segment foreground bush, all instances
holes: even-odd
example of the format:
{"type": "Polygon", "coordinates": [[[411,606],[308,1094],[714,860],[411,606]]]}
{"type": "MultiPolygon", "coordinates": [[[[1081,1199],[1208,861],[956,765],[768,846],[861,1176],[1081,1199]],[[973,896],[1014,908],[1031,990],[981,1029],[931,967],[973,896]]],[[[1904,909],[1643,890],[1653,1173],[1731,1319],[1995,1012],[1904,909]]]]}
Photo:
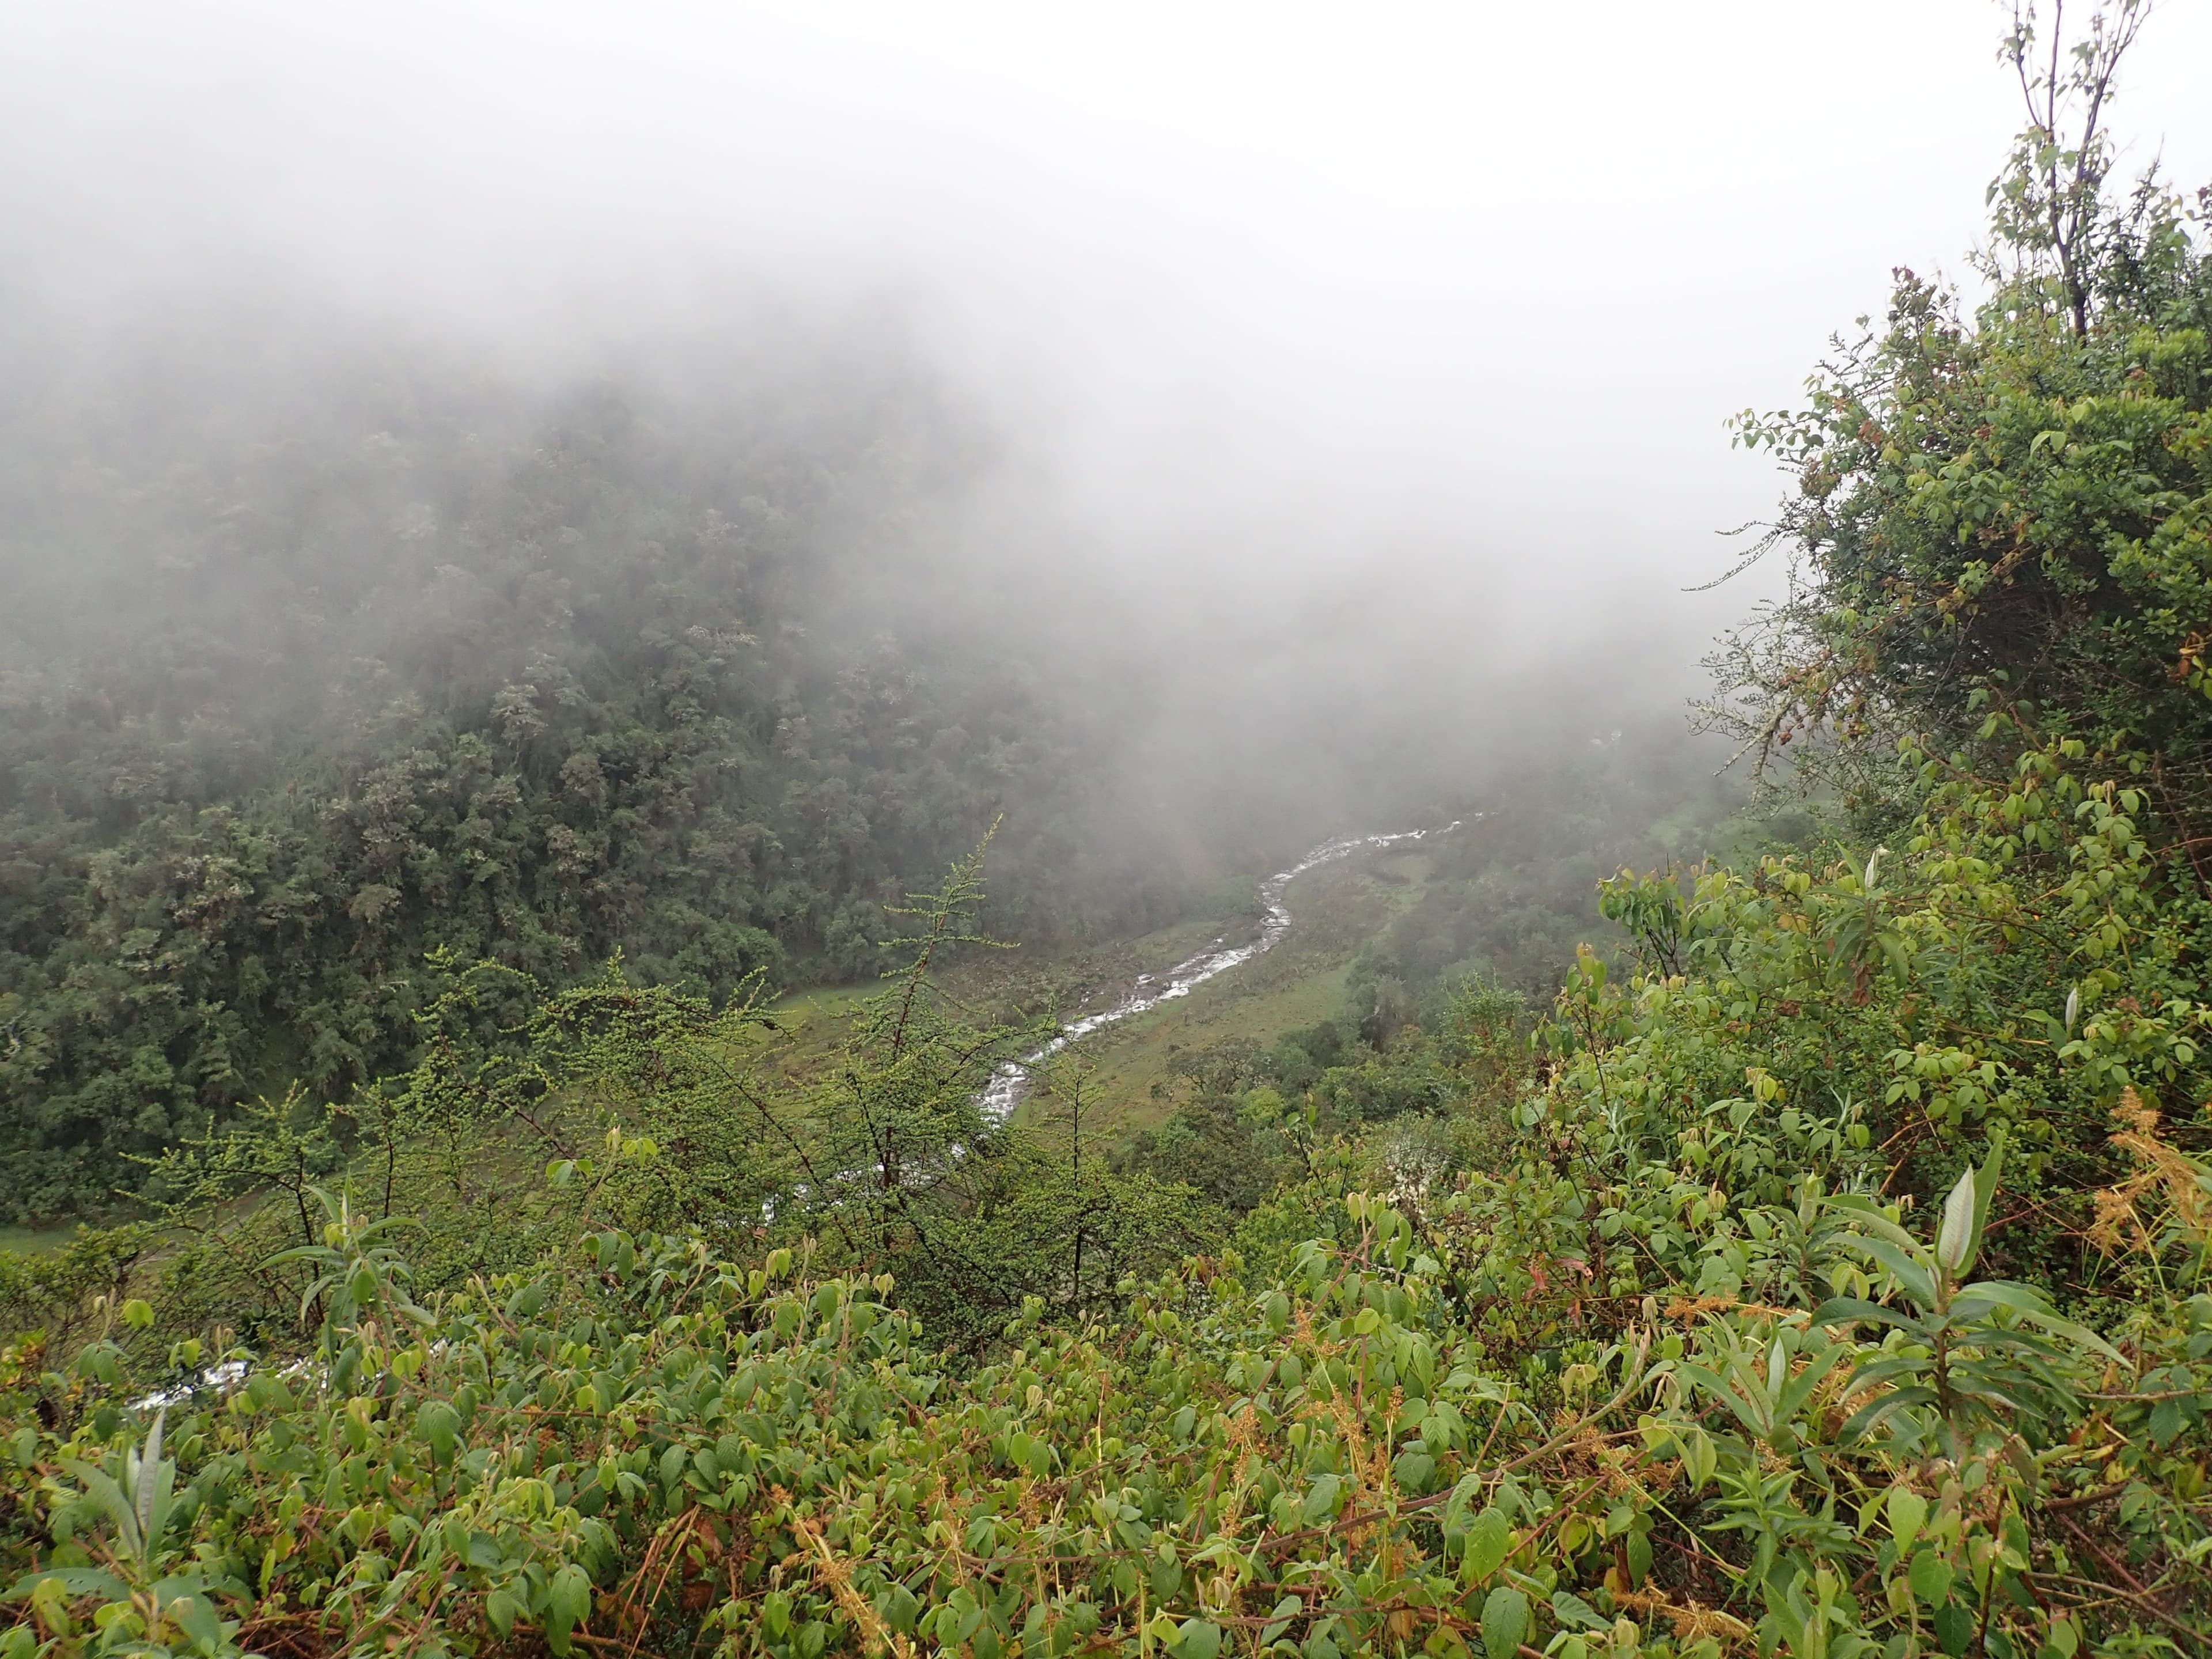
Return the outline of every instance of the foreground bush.
{"type": "Polygon", "coordinates": [[[786,1251],[752,1268],[718,1261],[696,1239],[599,1234],[542,1267],[417,1305],[386,1235],[340,1212],[318,1248],[329,1318],[314,1353],[286,1365],[236,1352],[162,1404],[105,1340],[49,1371],[33,1342],[6,1354],[5,1547],[21,1567],[3,1653],[696,1651],[802,1655],[940,1648],[990,1656],[1111,1650],[1212,1658],[1220,1651],[1664,1655],[1784,1649],[1794,1655],[2142,1652],[2194,1640],[2171,1586],[2203,1587],[2203,1412],[2212,1406],[2212,1297],[2171,1298],[2139,1314],[2118,1347],[2057,1319],[2033,1290],[1972,1279],[1995,1169],[1966,1174],[1931,1245],[1869,1203],[1807,1202],[1840,1283],[1863,1294],[1814,1308],[1650,1301],[1607,1341],[1571,1344],[1559,1370],[1528,1383],[1503,1376],[1455,1291],[1468,1197],[1443,1201],[1434,1226],[1357,1193],[1338,1205],[1342,1239],[1309,1241],[1274,1282],[1248,1282],[1228,1255],[1135,1293],[1119,1318],[1079,1329],[1018,1319],[988,1364],[949,1370],[883,1279],[813,1278],[786,1251]]]}

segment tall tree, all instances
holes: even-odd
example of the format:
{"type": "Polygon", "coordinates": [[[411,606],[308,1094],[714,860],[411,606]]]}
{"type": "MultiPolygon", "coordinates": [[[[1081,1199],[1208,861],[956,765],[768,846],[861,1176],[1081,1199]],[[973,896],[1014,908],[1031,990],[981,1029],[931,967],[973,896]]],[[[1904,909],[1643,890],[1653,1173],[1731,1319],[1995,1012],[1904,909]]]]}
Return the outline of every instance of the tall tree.
{"type": "Polygon", "coordinates": [[[2008,752],[2031,727],[2077,738],[2144,779],[2162,810],[2169,839],[2194,851],[2212,825],[2212,683],[2204,659],[2212,633],[2212,276],[2202,236],[2205,197],[2193,209],[2152,173],[2116,193],[2106,116],[2144,9],[2136,0],[2119,0],[2082,18],[2020,8],[2002,50],[2019,76],[2031,118],[1990,191],[1991,237],[1978,262],[1990,291],[1971,313],[1956,290],[1900,269],[1885,325],[1837,349],[1811,381],[1803,410],[1738,416],[1737,441],[1771,452],[1796,476],[1797,490],[1753,552],[1785,545],[1796,556],[1790,596],[1730,641],[1719,662],[1726,694],[1713,713],[1764,761],[1800,742],[1859,805],[1876,811],[1894,787],[1884,761],[1901,736],[1918,736],[1939,754],[2008,752]]]}

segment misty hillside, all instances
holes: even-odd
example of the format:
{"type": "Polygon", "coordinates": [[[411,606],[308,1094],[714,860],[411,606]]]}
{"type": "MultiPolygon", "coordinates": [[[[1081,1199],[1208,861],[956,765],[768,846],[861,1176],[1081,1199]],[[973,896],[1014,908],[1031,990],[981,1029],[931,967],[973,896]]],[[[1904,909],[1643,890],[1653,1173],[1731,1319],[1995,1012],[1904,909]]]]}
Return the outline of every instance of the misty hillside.
{"type": "Polygon", "coordinates": [[[411,1017],[440,982],[425,953],[496,959],[558,983],[622,952],[633,975],[720,999],[756,973],[769,988],[872,975],[905,888],[973,847],[1001,813],[995,918],[1029,939],[1146,921],[1181,878],[1133,856],[1106,865],[1094,799],[1112,760],[1015,639],[986,652],[941,623],[902,631],[901,598],[962,472],[959,428],[913,379],[734,389],[710,409],[594,387],[552,397],[427,371],[395,353],[381,362],[341,358],[272,384],[135,362],[64,417],[21,383],[9,442],[0,577],[11,594],[0,643],[0,1000],[9,1036],[1,1121],[17,1212],[100,1200],[125,1174],[115,1155],[155,1151],[252,1094],[301,1085],[334,1100],[412,1053],[411,1017]]]}
{"type": "Polygon", "coordinates": [[[1587,690],[1508,720],[1468,720],[1453,692],[1482,671],[1398,664],[1340,617],[1234,633],[1172,582],[1106,590],[1053,570],[1048,527],[979,511],[998,475],[993,437],[923,368],[884,343],[702,346],[693,362],[613,381],[504,378],[444,343],[317,340],[295,316],[263,331],[233,326],[58,346],[17,339],[0,502],[0,1160],[18,1175],[0,1206],[18,1219],[97,1211],[143,1181],[143,1160],[288,1090],[337,1103],[416,1060],[418,1016],[468,963],[493,961],[556,986],[590,978],[617,955],[630,979],[714,1000],[872,978],[907,898],[993,831],[988,928],[1043,959],[1025,994],[1052,1002],[1056,947],[1145,935],[1329,832],[1443,821],[1477,799],[1548,847],[1537,901],[1500,902],[1498,853],[1436,902],[1481,911],[1412,981],[1425,997],[1456,967],[1540,986],[1572,957],[1589,884],[1621,863],[1702,851],[1735,798],[1664,704],[1610,712],[1587,690]],[[1593,774],[1592,719],[1633,719],[1639,746],[1593,774]],[[1362,696],[1378,671],[1421,686],[1410,702],[1362,696]]]}

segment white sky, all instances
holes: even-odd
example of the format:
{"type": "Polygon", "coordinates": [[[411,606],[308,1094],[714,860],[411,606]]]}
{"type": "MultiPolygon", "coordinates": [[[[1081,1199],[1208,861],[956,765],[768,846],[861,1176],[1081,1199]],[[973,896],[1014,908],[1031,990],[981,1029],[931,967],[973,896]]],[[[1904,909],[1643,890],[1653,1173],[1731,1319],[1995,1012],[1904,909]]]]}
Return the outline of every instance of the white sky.
{"type": "MultiPolygon", "coordinates": [[[[831,310],[892,303],[1059,475],[1083,524],[1119,558],[1194,560],[1233,589],[1280,565],[1352,580],[1415,559],[1477,577],[1464,596],[1528,638],[1563,606],[1599,605],[1698,644],[1753,591],[1692,600],[1679,589],[1725,567],[1712,531],[1762,512],[1779,486],[1766,465],[1729,452],[1722,418],[1791,398],[1829,332],[1881,306],[1893,264],[1957,270],[1982,224],[1982,193],[2018,120],[2016,94],[1994,58],[2002,14],[1983,0],[1462,5],[823,4],[0,4],[0,260],[93,313],[167,283],[306,281],[356,307],[569,347],[759,284],[831,310]]],[[[2160,149],[2179,183],[2212,179],[2212,0],[2170,0],[2151,21],[2113,120],[2139,160],[2160,149]]]]}

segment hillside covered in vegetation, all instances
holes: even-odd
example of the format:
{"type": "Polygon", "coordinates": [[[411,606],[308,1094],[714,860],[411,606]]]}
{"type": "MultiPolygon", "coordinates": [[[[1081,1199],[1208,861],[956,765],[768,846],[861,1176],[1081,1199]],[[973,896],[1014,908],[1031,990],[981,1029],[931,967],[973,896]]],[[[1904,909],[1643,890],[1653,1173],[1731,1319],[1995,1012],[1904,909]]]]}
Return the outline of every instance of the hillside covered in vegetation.
{"type": "MultiPolygon", "coordinates": [[[[1739,424],[1791,482],[1771,543],[1798,562],[1790,602],[1754,619],[1720,658],[1715,720],[1732,726],[1796,800],[1795,845],[1607,878],[1555,994],[1505,970],[1553,935],[1551,889],[1573,864],[1537,823],[1514,826],[1388,926],[1346,978],[1343,1017],[1250,1046],[1192,1054],[1138,1135],[1107,1135],[1079,1046],[1008,1122],[980,1105],[993,1070],[1036,1050],[1042,1028],[955,992],[1011,918],[975,778],[1028,749],[1012,716],[946,752],[901,746],[904,697],[949,724],[963,681],[896,695],[759,619],[786,613],[722,584],[765,580],[803,497],[766,507],[544,453],[394,587],[449,580],[441,614],[546,607],[513,659],[447,641],[467,719],[425,706],[406,759],[286,817],[209,811],[162,770],[188,752],[197,715],[43,691],[9,739],[9,833],[82,868],[107,933],[40,921],[61,902],[10,888],[15,1077],[73,1033],[182,1029],[183,969],[134,966],[158,948],[245,983],[293,902],[344,924],[252,994],[328,1000],[336,1022],[383,983],[375,963],[443,946],[392,1014],[407,1034],[285,1094],[146,1130],[149,1218],[0,1261],[0,1654],[1482,1655],[1482,1659],[2134,1659],[2212,1651],[2212,204],[2110,179],[2100,120],[2138,15],[2124,4],[2046,57],[2031,32],[2010,46],[2040,122],[2008,163],[1976,301],[1903,271],[1886,317],[1823,367],[1803,407],[1739,424]],[[896,936],[832,1055],[793,1064],[791,1026],[744,975],[896,936]],[[499,514],[535,548],[590,516],[634,526],[628,590],[578,566],[558,592],[501,577],[499,514]],[[208,893],[204,936],[130,921],[161,880],[208,893]],[[112,731],[77,795],[40,720],[112,731]],[[422,837],[484,860],[483,882],[425,880],[422,837]],[[594,970],[614,923],[646,916],[650,952],[594,970]],[[650,663],[653,697],[623,703],[600,665],[650,663]],[[702,885],[748,868],[750,921],[702,885]],[[830,803],[886,802],[839,842],[830,803]]],[[[179,1086],[112,1035],[68,1060],[87,1096],[179,1086]]],[[[227,724],[205,762],[274,779],[227,724]]],[[[66,1181],[61,1153],[18,1150],[24,1181],[66,1181]]]]}
{"type": "Polygon", "coordinates": [[[210,378],[216,340],[91,380],[23,351],[9,399],[0,675],[0,1135],[9,1220],[100,1208],[141,1177],[131,1163],[292,1082],[332,1099],[412,1062],[413,1019],[444,984],[425,955],[495,960],[558,984],[587,978],[619,951],[633,978],[705,996],[874,975],[889,905],[972,846],[1002,811],[994,920],[1029,940],[1155,925],[1188,884],[1110,801],[1118,708],[1086,720],[1079,685],[1042,678],[1036,657],[911,613],[976,459],[959,418],[900,368],[733,364],[741,389],[707,398],[606,387],[557,398],[398,350],[327,349],[210,378]]]}

